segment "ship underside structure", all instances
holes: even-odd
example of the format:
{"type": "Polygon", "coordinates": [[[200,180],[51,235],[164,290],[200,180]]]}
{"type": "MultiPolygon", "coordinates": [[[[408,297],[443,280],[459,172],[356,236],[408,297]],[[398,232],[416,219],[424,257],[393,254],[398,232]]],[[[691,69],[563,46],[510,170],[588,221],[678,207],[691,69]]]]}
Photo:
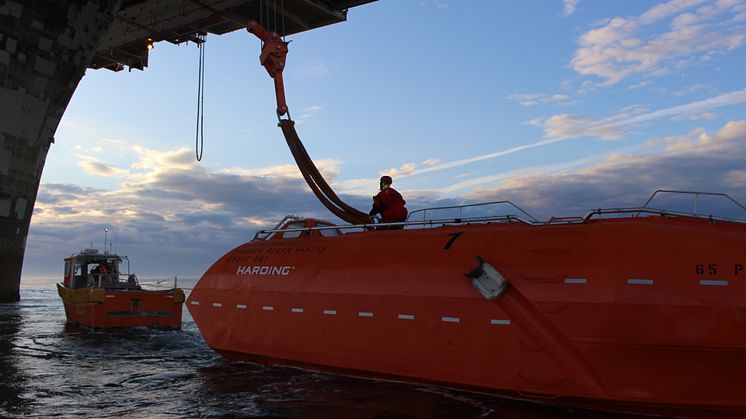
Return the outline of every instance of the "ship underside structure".
{"type": "Polygon", "coordinates": [[[221,34],[244,28],[249,20],[256,19],[265,22],[278,22],[273,29],[284,36],[347,20],[347,10],[373,0],[285,0],[281,2],[262,0],[43,0],[0,0],[0,303],[19,300],[19,286],[28,230],[46,157],[67,104],[87,68],[119,71],[127,68],[144,69],[148,63],[148,53],[154,43],[164,41],[176,44],[187,42],[203,43],[205,34],[221,34]]]}

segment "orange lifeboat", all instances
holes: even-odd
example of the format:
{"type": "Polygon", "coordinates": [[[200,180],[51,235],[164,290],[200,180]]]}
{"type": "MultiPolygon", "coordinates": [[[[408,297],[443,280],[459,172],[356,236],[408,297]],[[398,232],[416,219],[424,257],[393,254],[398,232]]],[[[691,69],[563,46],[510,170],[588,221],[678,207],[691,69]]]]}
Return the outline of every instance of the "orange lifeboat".
{"type": "Polygon", "coordinates": [[[211,265],[187,299],[189,310],[209,346],[230,359],[264,360],[409,380],[439,383],[540,401],[618,411],[724,418],[746,413],[746,221],[653,209],[647,207],[590,211],[586,216],[537,222],[518,209],[512,215],[408,221],[401,230],[375,230],[375,226],[337,226],[313,219],[287,218],[274,229],[259,232],[253,240],[232,250],[211,265]]]}
{"type": "Polygon", "coordinates": [[[148,327],[168,329],[181,329],[182,307],[185,300],[185,294],[181,288],[177,288],[175,283],[173,289],[147,290],[142,287],[134,274],[129,273],[129,261],[127,257],[105,252],[101,253],[95,249],[86,249],[65,259],[65,274],[63,282],[57,284],[58,292],[63,302],[68,322],[94,329],[107,328],[148,327]],[[120,263],[127,261],[127,273],[120,271],[120,263]]]}

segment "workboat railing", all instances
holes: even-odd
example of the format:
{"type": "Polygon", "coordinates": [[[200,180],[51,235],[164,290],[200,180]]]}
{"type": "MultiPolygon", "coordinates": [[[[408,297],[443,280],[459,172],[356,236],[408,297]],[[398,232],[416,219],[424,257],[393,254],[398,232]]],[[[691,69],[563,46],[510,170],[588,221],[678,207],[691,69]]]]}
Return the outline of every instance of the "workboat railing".
{"type": "Polygon", "coordinates": [[[352,225],[327,225],[315,227],[289,228],[281,228],[288,220],[303,221],[302,217],[288,215],[272,229],[258,230],[253,239],[266,239],[277,233],[297,233],[334,230],[338,232],[351,232],[398,228],[406,228],[410,229],[454,225],[484,224],[493,223],[520,223],[534,226],[564,224],[581,224],[586,223],[597,217],[632,215],[632,217],[649,216],[663,216],[697,218],[712,221],[722,221],[746,224],[746,218],[734,218],[703,214],[697,213],[699,196],[722,197],[731,202],[746,213],[746,207],[726,194],[720,193],[668,190],[656,190],[642,207],[600,208],[589,211],[585,216],[559,217],[553,217],[546,221],[540,221],[521,208],[509,201],[496,201],[481,203],[427,208],[412,211],[405,222],[385,223],[375,223],[352,225]],[[695,202],[693,212],[689,212],[649,207],[656,195],[667,193],[683,195],[692,195],[695,202]],[[499,204],[504,204],[516,209],[521,215],[509,214],[488,216],[468,217],[463,216],[464,210],[472,208],[499,204]],[[427,213],[442,210],[459,210],[458,217],[435,219],[429,220],[425,219],[427,213]],[[412,220],[412,215],[422,213],[423,220],[419,221],[412,220]]]}

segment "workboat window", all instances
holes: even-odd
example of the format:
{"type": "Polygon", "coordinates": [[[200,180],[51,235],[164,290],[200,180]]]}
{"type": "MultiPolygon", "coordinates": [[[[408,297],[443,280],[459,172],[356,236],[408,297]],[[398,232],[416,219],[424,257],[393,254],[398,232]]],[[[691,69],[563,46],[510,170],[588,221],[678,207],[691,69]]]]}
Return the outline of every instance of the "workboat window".
{"type": "Polygon", "coordinates": [[[82,261],[76,259],[74,263],[73,270],[74,268],[73,274],[74,272],[73,280],[71,286],[73,288],[81,288],[86,287],[86,278],[83,273],[84,265],[82,261]]]}
{"type": "MultiPolygon", "coordinates": [[[[297,230],[299,231],[288,231],[282,233],[282,238],[285,239],[294,238],[298,238],[302,235],[303,231],[297,230]]],[[[305,228],[305,222],[294,222],[293,223],[289,223],[283,228],[288,229],[301,229],[305,228]]]]}

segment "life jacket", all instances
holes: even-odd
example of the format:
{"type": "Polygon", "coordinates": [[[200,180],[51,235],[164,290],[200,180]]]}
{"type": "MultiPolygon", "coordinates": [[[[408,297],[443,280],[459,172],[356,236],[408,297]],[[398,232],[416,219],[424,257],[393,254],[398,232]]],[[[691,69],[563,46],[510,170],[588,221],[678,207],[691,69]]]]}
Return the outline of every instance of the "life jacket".
{"type": "Polygon", "coordinates": [[[406,202],[398,191],[390,187],[387,187],[383,189],[373,198],[375,207],[377,207],[381,210],[382,218],[381,223],[393,222],[405,222],[408,212],[405,206],[406,202]]]}

